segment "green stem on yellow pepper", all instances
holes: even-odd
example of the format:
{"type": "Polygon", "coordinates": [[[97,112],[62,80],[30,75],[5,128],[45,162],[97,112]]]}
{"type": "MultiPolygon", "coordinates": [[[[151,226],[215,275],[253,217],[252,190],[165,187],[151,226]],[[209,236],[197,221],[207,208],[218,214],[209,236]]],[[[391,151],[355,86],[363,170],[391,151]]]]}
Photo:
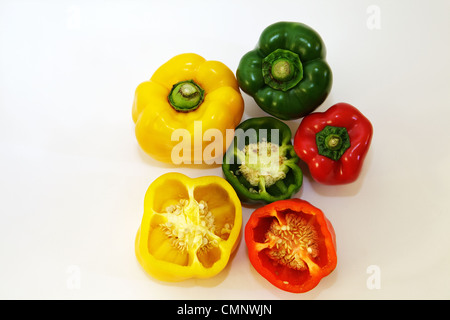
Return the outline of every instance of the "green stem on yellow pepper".
{"type": "Polygon", "coordinates": [[[182,81],[175,84],[169,94],[168,97],[169,102],[174,109],[181,112],[187,112],[192,111],[198,108],[202,102],[204,97],[204,90],[197,84],[192,80],[188,80],[186,81],[182,81]]]}

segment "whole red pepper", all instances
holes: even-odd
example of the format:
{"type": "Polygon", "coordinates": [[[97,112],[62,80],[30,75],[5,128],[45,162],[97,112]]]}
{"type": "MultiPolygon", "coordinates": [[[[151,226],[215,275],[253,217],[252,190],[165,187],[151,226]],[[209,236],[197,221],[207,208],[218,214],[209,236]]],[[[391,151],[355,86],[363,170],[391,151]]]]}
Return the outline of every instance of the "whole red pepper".
{"type": "Polygon", "coordinates": [[[337,103],[324,112],[318,112],[310,114],[303,119],[294,137],[294,148],[297,154],[308,166],[312,177],[318,182],[325,184],[331,185],[351,183],[357,179],[359,175],[366,155],[370,145],[373,133],[373,128],[371,123],[360,111],[350,104],[344,103],[337,103]]]}

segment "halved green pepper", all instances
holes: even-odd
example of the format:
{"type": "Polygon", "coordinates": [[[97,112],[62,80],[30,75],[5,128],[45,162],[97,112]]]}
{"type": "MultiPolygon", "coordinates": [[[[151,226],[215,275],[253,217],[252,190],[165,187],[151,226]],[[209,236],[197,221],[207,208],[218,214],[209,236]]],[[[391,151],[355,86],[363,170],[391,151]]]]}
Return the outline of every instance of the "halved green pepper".
{"type": "Polygon", "coordinates": [[[300,190],[304,176],[298,165],[299,158],[296,153],[291,142],[291,130],[284,122],[272,117],[250,118],[243,122],[236,128],[233,142],[227,151],[223,160],[222,169],[225,177],[232,186],[243,203],[269,203],[279,200],[287,199],[300,190]]]}
{"type": "Polygon", "coordinates": [[[307,25],[295,22],[277,22],[267,27],[262,33],[255,49],[247,53],[241,58],[236,74],[239,85],[243,91],[253,97],[258,106],[266,112],[278,118],[285,120],[295,119],[305,116],[317,108],[326,98],[331,90],[332,84],[332,71],[325,60],[326,54],[325,46],[319,34],[307,25]]]}

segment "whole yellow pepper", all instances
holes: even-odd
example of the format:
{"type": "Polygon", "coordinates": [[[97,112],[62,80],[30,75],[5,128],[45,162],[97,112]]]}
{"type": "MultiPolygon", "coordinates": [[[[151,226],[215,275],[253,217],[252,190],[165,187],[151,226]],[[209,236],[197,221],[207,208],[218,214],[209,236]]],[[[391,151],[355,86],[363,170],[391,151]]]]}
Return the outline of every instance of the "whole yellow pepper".
{"type": "Polygon", "coordinates": [[[183,153],[182,157],[185,163],[211,163],[211,159],[220,159],[230,144],[235,127],[240,123],[244,109],[244,102],[235,76],[231,70],[221,62],[215,61],[208,61],[196,54],[188,53],[175,56],[156,70],[151,79],[140,84],[136,89],[132,112],[132,116],[136,125],[135,132],[138,143],[147,154],[160,161],[172,163],[174,154],[183,153]],[[203,133],[212,128],[215,139],[208,138],[204,139],[203,133]],[[216,147],[213,152],[204,152],[207,147],[213,139],[216,147]],[[180,148],[180,138],[186,139],[185,144],[190,148],[180,148]],[[176,129],[182,129],[181,134],[176,129]],[[232,137],[227,140],[227,134],[232,137]]]}
{"type": "Polygon", "coordinates": [[[240,239],[242,223],[242,208],[238,197],[231,185],[223,178],[216,176],[201,177],[192,179],[180,173],[167,173],[154,180],[146,192],[144,203],[144,214],[135,241],[135,251],[137,259],[146,272],[158,280],[169,281],[179,281],[191,278],[207,278],[215,275],[225,268],[228,263],[231,254],[236,248],[240,239]]]}

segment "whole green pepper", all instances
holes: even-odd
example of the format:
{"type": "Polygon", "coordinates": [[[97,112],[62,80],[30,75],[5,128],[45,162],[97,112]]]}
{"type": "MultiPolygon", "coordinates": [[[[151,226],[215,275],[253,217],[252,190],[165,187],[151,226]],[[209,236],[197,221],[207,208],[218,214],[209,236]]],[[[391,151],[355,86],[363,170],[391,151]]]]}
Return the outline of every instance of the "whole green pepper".
{"type": "Polygon", "coordinates": [[[237,80],[242,90],[254,98],[259,107],[268,113],[278,118],[285,120],[297,119],[308,114],[317,108],[326,98],[331,90],[332,84],[332,71],[325,60],[326,52],[325,46],[319,34],[308,26],[304,24],[295,22],[277,22],[267,27],[262,33],[255,49],[247,53],[241,58],[237,71],[237,80]]]}
{"type": "Polygon", "coordinates": [[[225,177],[234,189],[243,203],[268,203],[289,198],[301,188],[303,177],[302,171],[298,165],[299,158],[296,153],[291,142],[291,130],[284,122],[272,117],[250,118],[243,122],[236,128],[233,142],[223,158],[222,169],[225,177]]]}

